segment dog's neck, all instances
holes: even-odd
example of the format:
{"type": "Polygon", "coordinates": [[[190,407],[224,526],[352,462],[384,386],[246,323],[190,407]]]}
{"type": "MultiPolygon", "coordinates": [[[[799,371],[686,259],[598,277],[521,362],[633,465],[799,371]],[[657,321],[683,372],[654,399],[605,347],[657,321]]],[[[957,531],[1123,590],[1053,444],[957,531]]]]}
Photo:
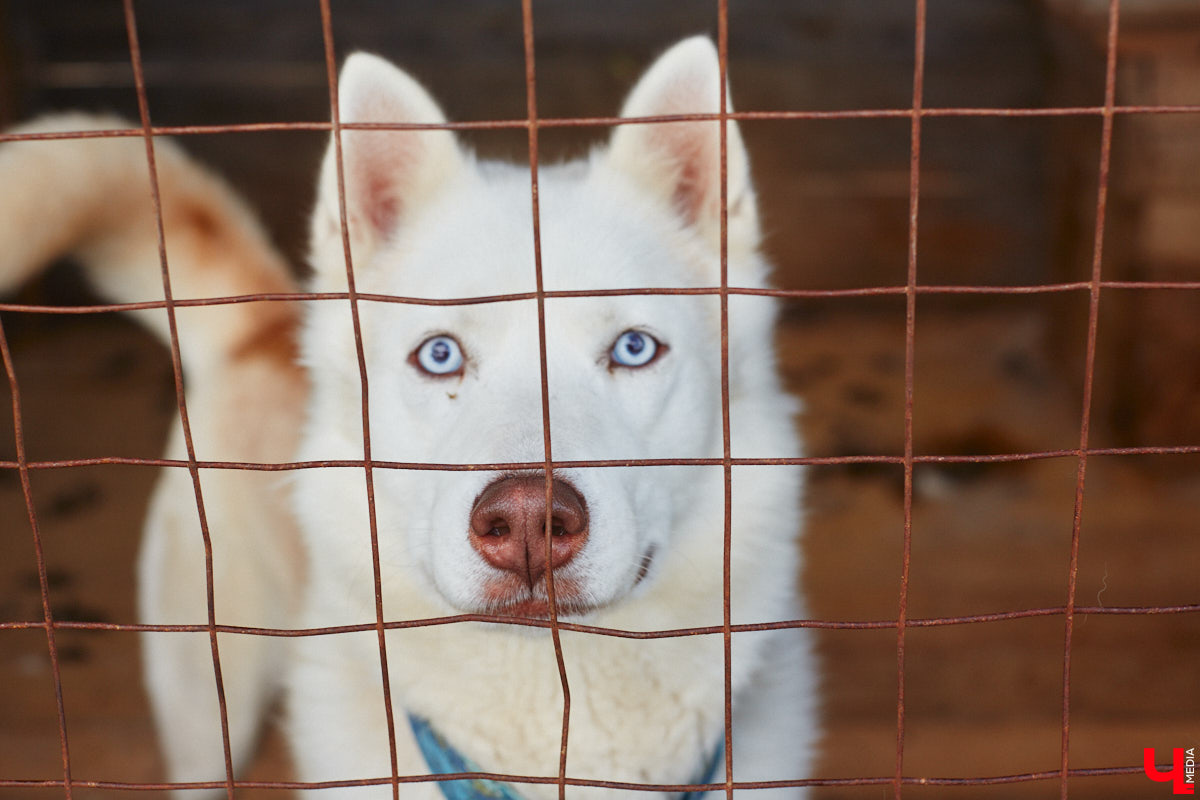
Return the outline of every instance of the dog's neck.
{"type": "MultiPolygon", "coordinates": [[[[477,765],[458,751],[423,718],[409,714],[408,719],[414,736],[432,775],[445,775],[484,772],[477,765]]],[[[521,794],[508,783],[486,778],[474,778],[461,780],[441,781],[437,784],[446,800],[522,800],[521,794]]],[[[723,737],[713,750],[702,770],[689,785],[704,785],[713,783],[719,771],[725,750],[723,737]]],[[[686,791],[680,795],[680,800],[700,800],[709,790],[698,790],[686,791]]]]}

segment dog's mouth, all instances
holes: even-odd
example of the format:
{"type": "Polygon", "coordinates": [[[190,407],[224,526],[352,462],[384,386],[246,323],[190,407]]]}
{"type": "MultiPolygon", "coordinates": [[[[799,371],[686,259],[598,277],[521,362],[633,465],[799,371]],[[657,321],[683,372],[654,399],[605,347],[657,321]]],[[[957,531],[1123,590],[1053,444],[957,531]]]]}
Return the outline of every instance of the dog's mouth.
{"type": "Polygon", "coordinates": [[[635,579],[634,586],[641,584],[645,580],[649,573],[657,551],[657,547],[651,544],[643,554],[641,558],[635,579]]]}
{"type": "MultiPolygon", "coordinates": [[[[510,575],[491,579],[484,590],[484,612],[494,615],[546,619],[550,618],[550,605],[546,577],[541,578],[532,588],[510,575]]],[[[589,599],[578,579],[563,574],[554,574],[556,609],[558,617],[580,616],[595,610],[600,607],[589,599]]]]}
{"type": "MultiPolygon", "coordinates": [[[[544,598],[531,597],[527,599],[498,606],[489,610],[491,614],[508,617],[521,618],[550,619],[550,602],[544,598]]],[[[582,616],[594,610],[598,607],[574,600],[559,600],[556,604],[557,615],[560,620],[565,617],[582,616]]]]}
{"type": "MultiPolygon", "coordinates": [[[[545,576],[531,588],[526,584],[509,576],[493,580],[485,590],[485,613],[502,616],[543,619],[550,619],[550,605],[545,576]]],[[[557,616],[561,618],[583,616],[605,607],[608,603],[598,603],[588,597],[577,578],[556,574],[554,578],[557,616]]],[[[658,549],[652,544],[641,557],[633,586],[638,586],[647,578],[658,549]]]]}

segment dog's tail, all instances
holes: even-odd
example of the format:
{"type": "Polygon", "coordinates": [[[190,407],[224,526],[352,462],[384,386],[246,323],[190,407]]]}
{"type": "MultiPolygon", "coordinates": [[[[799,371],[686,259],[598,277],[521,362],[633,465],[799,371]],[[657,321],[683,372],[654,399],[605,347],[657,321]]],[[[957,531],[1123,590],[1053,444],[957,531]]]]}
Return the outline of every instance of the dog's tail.
{"type": "MultiPolygon", "coordinates": [[[[58,258],[70,257],[82,266],[91,284],[104,297],[118,304],[164,300],[157,222],[144,138],[120,137],[17,140],[0,143],[0,292],[10,291],[58,258]]],[[[172,295],[175,300],[295,291],[295,280],[252,212],[224,182],[190,158],[170,140],[155,139],[156,166],[172,295]]],[[[295,313],[291,303],[240,303],[204,307],[188,313],[187,336],[179,335],[184,366],[191,370],[211,364],[291,323],[295,313]]],[[[119,118],[79,113],[63,113],[43,117],[16,128],[13,132],[59,132],[130,128],[119,118]]],[[[164,341],[170,341],[167,313],[160,308],[132,312],[164,341]]]]}

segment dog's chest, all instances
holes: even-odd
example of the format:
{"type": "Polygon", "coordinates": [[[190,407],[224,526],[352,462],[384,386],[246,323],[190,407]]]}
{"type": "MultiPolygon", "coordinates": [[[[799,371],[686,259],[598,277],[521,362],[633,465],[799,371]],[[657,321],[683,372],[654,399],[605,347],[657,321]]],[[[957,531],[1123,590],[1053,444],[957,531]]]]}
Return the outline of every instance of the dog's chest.
{"type": "MultiPolygon", "coordinates": [[[[693,637],[641,641],[563,632],[562,648],[571,700],[567,768],[570,777],[661,783],[686,783],[694,779],[712,753],[723,726],[723,662],[719,637],[693,637]]],[[[388,641],[394,696],[410,712],[430,720],[442,736],[483,769],[509,773],[552,776],[558,774],[563,718],[562,684],[551,637],[465,625],[448,628],[404,631],[388,641]]],[[[557,788],[528,786],[520,790],[527,796],[553,795],[557,788]]]]}

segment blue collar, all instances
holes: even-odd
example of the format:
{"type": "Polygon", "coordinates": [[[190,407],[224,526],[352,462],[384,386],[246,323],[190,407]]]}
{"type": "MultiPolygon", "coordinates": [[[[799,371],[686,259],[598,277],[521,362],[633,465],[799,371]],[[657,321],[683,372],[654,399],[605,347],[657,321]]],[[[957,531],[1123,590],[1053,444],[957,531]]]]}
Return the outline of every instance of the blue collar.
{"type": "MultiPolygon", "coordinates": [[[[423,719],[409,713],[408,718],[414,735],[432,774],[438,775],[484,771],[455,749],[423,719]]],[[[446,800],[524,800],[508,783],[488,779],[465,779],[437,782],[446,800]]],[[[702,775],[696,784],[708,784],[713,782],[723,761],[724,743],[723,738],[718,744],[708,762],[702,775]]],[[[700,800],[707,793],[701,790],[682,793],[679,800],[700,800]]]]}

